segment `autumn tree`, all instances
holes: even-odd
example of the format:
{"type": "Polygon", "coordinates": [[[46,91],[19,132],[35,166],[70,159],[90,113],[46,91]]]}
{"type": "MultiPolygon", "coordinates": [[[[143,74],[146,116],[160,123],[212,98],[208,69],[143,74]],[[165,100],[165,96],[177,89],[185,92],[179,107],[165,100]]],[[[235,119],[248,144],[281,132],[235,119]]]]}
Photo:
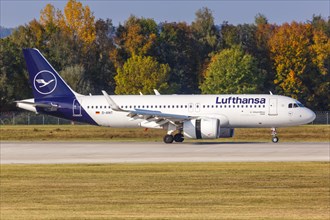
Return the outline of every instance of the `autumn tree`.
{"type": "Polygon", "coordinates": [[[60,19],[59,23],[60,27],[64,30],[71,36],[75,39],[76,38],[80,39],[84,44],[88,45],[94,41],[96,33],[95,32],[95,18],[90,9],[89,6],[83,6],[81,2],[77,2],[76,0],[69,0],[66,5],[64,9],[64,15],[60,19]]]}
{"type": "Polygon", "coordinates": [[[326,88],[329,83],[329,56],[330,52],[329,47],[329,38],[322,31],[313,29],[312,24],[306,24],[294,22],[290,24],[284,24],[276,29],[274,35],[270,38],[269,43],[271,54],[274,61],[274,67],[276,71],[276,75],[274,83],[280,87],[282,93],[301,100],[309,106],[316,106],[316,108],[328,108],[329,99],[328,92],[326,88]]]}
{"type": "Polygon", "coordinates": [[[258,87],[262,84],[263,80],[262,76],[257,68],[256,60],[250,54],[245,54],[241,47],[234,47],[230,49],[225,49],[213,56],[209,65],[206,72],[206,76],[204,82],[200,86],[202,93],[207,94],[237,94],[254,93],[258,92],[258,87]]]}
{"type": "Polygon", "coordinates": [[[116,86],[115,93],[118,94],[138,94],[140,91],[144,94],[153,94],[153,89],[157,89],[161,92],[165,91],[168,88],[167,79],[170,69],[167,64],[160,64],[153,58],[149,56],[133,56],[127,60],[123,66],[117,69],[118,74],[116,75],[115,79],[117,87],[116,86]]]}
{"type": "Polygon", "coordinates": [[[115,36],[114,41],[117,46],[112,52],[111,50],[110,57],[117,67],[122,66],[127,59],[131,57],[136,55],[141,56],[149,56],[154,55],[154,51],[156,48],[157,38],[158,34],[157,25],[153,19],[143,18],[139,18],[132,15],[128,19],[124,24],[119,26],[115,36]]]}

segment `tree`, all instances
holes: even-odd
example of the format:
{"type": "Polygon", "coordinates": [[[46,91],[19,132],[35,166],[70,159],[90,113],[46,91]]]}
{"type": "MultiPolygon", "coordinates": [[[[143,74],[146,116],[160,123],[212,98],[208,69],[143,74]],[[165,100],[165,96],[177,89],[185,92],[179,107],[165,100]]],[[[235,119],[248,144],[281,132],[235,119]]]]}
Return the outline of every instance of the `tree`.
{"type": "Polygon", "coordinates": [[[115,87],[115,82],[114,77],[116,74],[116,70],[113,63],[109,58],[109,52],[115,48],[112,37],[114,33],[114,27],[110,19],[105,20],[99,19],[96,23],[96,38],[91,46],[88,54],[84,58],[83,64],[86,70],[88,70],[85,75],[93,86],[92,90],[89,92],[100,93],[102,89],[106,89],[109,93],[114,93],[115,87]]]}
{"type": "Polygon", "coordinates": [[[139,18],[132,15],[125,21],[124,25],[120,25],[117,29],[114,41],[117,46],[114,50],[111,51],[110,56],[111,59],[115,64],[117,68],[123,65],[126,60],[131,57],[136,55],[141,56],[154,56],[158,37],[158,32],[157,25],[153,19],[143,18],[139,18]]]}
{"type": "Polygon", "coordinates": [[[168,82],[169,82],[170,89],[171,93],[182,94],[186,94],[199,93],[198,83],[199,79],[199,72],[201,60],[200,61],[199,49],[196,45],[198,44],[197,40],[194,37],[192,29],[186,23],[180,22],[182,23],[167,23],[161,24],[161,28],[159,40],[159,45],[158,49],[159,53],[158,58],[162,63],[167,63],[171,69],[168,82]]]}
{"type": "Polygon", "coordinates": [[[6,38],[4,39],[0,39],[0,106],[2,111],[12,110],[14,107],[14,101],[30,97],[32,96],[32,91],[28,83],[28,78],[24,63],[23,56],[21,49],[13,42],[11,38],[6,38]]]}
{"type": "Polygon", "coordinates": [[[299,99],[309,106],[319,109],[329,108],[329,98],[327,86],[329,83],[329,62],[330,46],[329,38],[320,30],[315,30],[311,24],[306,24],[293,22],[290,24],[284,24],[276,29],[269,41],[270,50],[276,72],[276,76],[274,82],[280,88],[279,92],[283,94],[291,96],[294,98],[299,99]]]}
{"type": "Polygon", "coordinates": [[[73,90],[79,93],[85,93],[90,91],[84,91],[84,90],[81,85],[84,80],[84,73],[85,71],[83,66],[81,65],[72,65],[74,66],[69,66],[62,70],[60,73],[63,78],[73,90]]]}
{"type": "Polygon", "coordinates": [[[200,86],[202,93],[207,94],[237,94],[254,93],[258,91],[258,86],[263,80],[262,76],[257,68],[257,64],[255,58],[248,54],[245,54],[241,47],[234,47],[230,49],[225,49],[212,57],[211,62],[208,67],[206,72],[206,76],[204,82],[200,86]]]}
{"type": "Polygon", "coordinates": [[[228,22],[223,22],[223,25],[222,23],[220,31],[221,43],[221,48],[224,49],[230,48],[234,46],[236,46],[240,44],[237,27],[231,24],[228,24],[228,22]]]}
{"type": "Polygon", "coordinates": [[[118,94],[138,94],[140,91],[144,94],[153,94],[153,89],[157,89],[161,92],[165,91],[169,87],[166,81],[170,70],[169,66],[166,64],[159,64],[155,59],[151,57],[137,56],[133,56],[127,60],[123,66],[117,69],[118,74],[116,75],[115,79],[117,87],[116,86],[115,93],[118,94]]]}
{"type": "Polygon", "coordinates": [[[198,10],[195,14],[196,17],[194,21],[191,25],[192,30],[194,30],[195,35],[198,40],[202,45],[204,52],[203,50],[203,55],[206,56],[213,50],[215,50],[217,45],[218,45],[219,36],[218,36],[216,28],[214,24],[214,18],[210,9],[209,9],[205,7],[203,8],[198,10]]]}
{"type": "Polygon", "coordinates": [[[270,24],[269,25],[268,20],[265,16],[261,14],[257,14],[255,18],[256,31],[255,32],[255,43],[256,41],[255,50],[256,51],[253,55],[258,61],[258,67],[261,71],[265,78],[264,82],[264,86],[263,92],[274,91],[275,91],[275,87],[274,83],[275,75],[273,67],[273,63],[271,58],[270,55],[270,50],[269,45],[268,43],[270,38],[273,34],[275,27],[275,25],[270,24]]]}
{"type": "Polygon", "coordinates": [[[82,48],[87,49],[90,44],[94,41],[96,36],[95,29],[95,18],[89,7],[87,6],[84,7],[81,2],[77,2],[76,0],[69,0],[66,5],[64,9],[64,15],[59,12],[57,13],[58,21],[58,26],[63,30],[71,37],[74,42],[79,41],[84,44],[82,48]]]}

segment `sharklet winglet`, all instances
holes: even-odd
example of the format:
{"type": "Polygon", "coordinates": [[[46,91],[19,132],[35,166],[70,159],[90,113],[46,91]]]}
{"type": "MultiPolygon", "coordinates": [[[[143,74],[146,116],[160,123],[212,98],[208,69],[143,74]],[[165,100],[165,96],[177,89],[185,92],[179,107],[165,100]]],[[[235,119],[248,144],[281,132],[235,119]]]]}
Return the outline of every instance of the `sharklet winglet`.
{"type": "Polygon", "coordinates": [[[119,107],[107,93],[106,91],[102,90],[102,92],[105,98],[110,106],[112,110],[117,111],[125,111],[119,107]]]}

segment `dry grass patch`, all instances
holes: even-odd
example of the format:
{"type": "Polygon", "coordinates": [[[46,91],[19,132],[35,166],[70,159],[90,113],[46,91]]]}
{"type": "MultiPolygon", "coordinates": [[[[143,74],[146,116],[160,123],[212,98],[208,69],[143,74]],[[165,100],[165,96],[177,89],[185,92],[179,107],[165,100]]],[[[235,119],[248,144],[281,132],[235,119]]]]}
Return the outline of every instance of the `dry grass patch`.
{"type": "Polygon", "coordinates": [[[1,219],[329,219],[330,184],[329,179],[329,163],[314,163],[177,163],[155,164],[61,165],[1,165],[1,219]]]}
{"type": "MultiPolygon", "coordinates": [[[[86,125],[27,125],[23,126],[19,125],[12,126],[8,125],[2,125],[0,128],[0,137],[3,142],[8,140],[13,141],[60,141],[101,141],[156,141],[161,142],[166,132],[165,130],[150,129],[146,130],[142,128],[130,129],[131,128],[124,129],[101,127],[86,125]]],[[[307,126],[302,126],[278,129],[279,136],[281,142],[329,142],[330,127],[326,125],[305,125],[307,126]]],[[[260,128],[249,129],[247,128],[243,128],[239,129],[235,129],[235,134],[234,138],[218,139],[220,141],[255,141],[270,142],[271,137],[270,133],[270,129],[260,128]]]]}

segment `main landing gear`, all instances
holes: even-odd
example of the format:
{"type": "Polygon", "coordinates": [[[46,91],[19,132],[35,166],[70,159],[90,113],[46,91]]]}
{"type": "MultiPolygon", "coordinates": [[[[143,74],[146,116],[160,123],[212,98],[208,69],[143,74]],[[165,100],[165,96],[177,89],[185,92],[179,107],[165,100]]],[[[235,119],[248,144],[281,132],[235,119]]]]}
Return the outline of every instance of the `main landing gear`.
{"type": "Polygon", "coordinates": [[[184,135],[182,133],[182,126],[170,123],[169,122],[167,129],[167,135],[165,135],[163,139],[165,143],[170,144],[168,143],[173,143],[173,141],[178,142],[183,142],[184,140],[184,135]],[[173,136],[173,133],[176,131],[178,131],[178,133],[173,136]]]}
{"type": "Polygon", "coordinates": [[[178,142],[183,142],[184,140],[184,138],[183,134],[179,133],[175,134],[174,136],[169,134],[165,135],[163,139],[165,143],[172,143],[173,141],[178,142]]]}
{"type": "Polygon", "coordinates": [[[272,137],[272,141],[273,143],[277,143],[279,140],[278,136],[277,138],[277,133],[276,128],[272,128],[271,130],[272,134],[271,132],[272,137]]]}

